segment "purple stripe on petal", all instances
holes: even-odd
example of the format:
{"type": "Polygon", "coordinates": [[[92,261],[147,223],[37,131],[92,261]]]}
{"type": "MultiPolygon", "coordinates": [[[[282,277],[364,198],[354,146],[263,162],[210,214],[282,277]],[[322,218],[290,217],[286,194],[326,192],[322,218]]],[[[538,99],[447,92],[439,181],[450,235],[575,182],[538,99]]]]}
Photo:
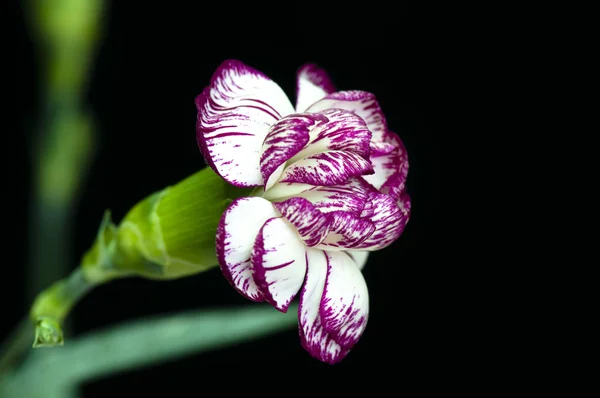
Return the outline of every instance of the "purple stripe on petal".
{"type": "Polygon", "coordinates": [[[377,156],[388,154],[394,150],[395,149],[394,145],[386,142],[377,142],[371,141],[370,146],[371,153],[370,154],[371,158],[377,156]]]}
{"type": "Polygon", "coordinates": [[[383,155],[388,154],[402,146],[402,143],[399,139],[398,135],[388,130],[383,133],[383,134],[375,136],[371,143],[371,157],[374,157],[383,155]]]}
{"type": "Polygon", "coordinates": [[[359,116],[349,111],[338,109],[328,109],[315,114],[325,117],[326,121],[317,124],[310,130],[310,140],[305,148],[291,159],[290,162],[295,162],[310,155],[331,150],[346,151],[356,153],[368,161],[370,153],[370,145],[372,134],[369,130],[364,120],[359,116]]]}
{"type": "Polygon", "coordinates": [[[233,201],[223,214],[218,225],[216,237],[216,248],[217,258],[224,276],[235,289],[250,300],[257,301],[264,301],[263,296],[259,291],[254,279],[251,262],[251,255],[256,237],[263,225],[268,219],[279,216],[275,207],[267,200],[256,197],[240,198],[233,201]]]}
{"type": "Polygon", "coordinates": [[[325,252],[328,259],[327,264],[327,276],[323,294],[320,305],[320,315],[323,328],[331,335],[340,346],[350,349],[360,338],[366,327],[369,310],[369,296],[366,284],[362,274],[354,261],[344,252],[325,252]]]}
{"type": "Polygon", "coordinates": [[[278,217],[267,220],[264,224],[256,238],[251,259],[254,272],[254,279],[260,292],[266,301],[282,312],[286,312],[292,300],[300,289],[303,283],[306,272],[306,260],[305,245],[299,238],[294,227],[282,218],[278,217]]]}
{"type": "Polygon", "coordinates": [[[393,142],[394,150],[387,154],[379,156],[372,156],[371,161],[376,172],[363,178],[370,183],[381,192],[390,195],[396,200],[404,190],[408,172],[409,164],[406,150],[400,138],[395,133],[388,133],[389,142],[393,142]]]}
{"type": "Polygon", "coordinates": [[[330,364],[334,364],[342,360],[348,354],[349,349],[337,343],[333,337],[324,328],[322,324],[320,307],[328,272],[327,259],[325,252],[315,249],[307,248],[306,256],[308,268],[304,285],[301,291],[298,313],[299,317],[299,334],[302,346],[308,351],[311,356],[319,360],[330,364]]]}
{"type": "Polygon", "coordinates": [[[293,112],[293,107],[280,87],[263,74],[238,61],[229,60],[222,63],[213,76],[209,85],[196,99],[198,114],[196,132],[198,145],[209,166],[231,184],[241,187],[263,185],[263,179],[259,168],[259,164],[262,145],[269,129],[279,119],[293,112]]]}
{"type": "Polygon", "coordinates": [[[326,96],[326,95],[334,92],[335,88],[330,78],[324,69],[321,68],[314,64],[306,64],[301,66],[297,72],[296,109],[297,112],[303,112],[312,104],[326,96]]]}
{"type": "Polygon", "coordinates": [[[407,174],[408,166],[408,162],[404,163],[405,167],[401,168],[399,172],[392,175],[387,180],[380,189],[380,192],[389,195],[393,198],[399,198],[401,194],[405,191],[405,185],[407,174]]]}
{"type": "Polygon", "coordinates": [[[376,225],[376,231],[368,239],[356,247],[356,249],[377,250],[386,247],[398,238],[403,231],[410,217],[410,209],[411,205],[410,198],[406,193],[401,194],[398,200],[389,195],[373,192],[370,199],[361,214],[361,217],[368,219],[376,225]]]}
{"type": "Polygon", "coordinates": [[[283,170],[282,165],[305,147],[309,140],[309,130],[318,122],[328,121],[326,117],[319,114],[292,114],[280,120],[270,128],[262,146],[262,151],[260,159],[260,170],[267,190],[276,182],[283,170]],[[278,168],[282,171],[277,175],[270,179],[272,175],[278,168]]]}
{"type": "Polygon", "coordinates": [[[328,95],[321,100],[310,106],[307,110],[309,112],[319,112],[327,109],[338,108],[353,112],[364,119],[369,129],[373,134],[372,138],[373,142],[385,142],[383,137],[387,130],[387,126],[384,115],[374,95],[370,93],[362,91],[340,91],[328,95]]]}
{"type": "Polygon", "coordinates": [[[327,236],[317,248],[325,250],[344,250],[356,247],[370,237],[375,231],[376,227],[370,220],[360,218],[351,212],[339,211],[334,211],[326,214],[329,222],[329,232],[327,236]]]}
{"type": "Polygon", "coordinates": [[[359,155],[351,152],[339,151],[328,151],[311,155],[292,164],[285,169],[281,178],[280,182],[293,182],[309,184],[317,186],[329,186],[343,183],[350,178],[373,173],[373,168],[370,162],[359,155]]]}
{"type": "Polygon", "coordinates": [[[369,199],[373,188],[364,179],[360,178],[352,178],[340,184],[331,186],[313,187],[302,192],[296,192],[295,195],[308,199],[319,210],[324,213],[328,213],[334,211],[344,211],[351,212],[359,216],[369,199]]]}
{"type": "Polygon", "coordinates": [[[329,222],[327,217],[312,205],[312,203],[306,199],[299,197],[294,197],[282,202],[273,203],[286,220],[295,227],[300,237],[308,247],[315,246],[322,242],[328,234],[328,228],[329,222]]]}

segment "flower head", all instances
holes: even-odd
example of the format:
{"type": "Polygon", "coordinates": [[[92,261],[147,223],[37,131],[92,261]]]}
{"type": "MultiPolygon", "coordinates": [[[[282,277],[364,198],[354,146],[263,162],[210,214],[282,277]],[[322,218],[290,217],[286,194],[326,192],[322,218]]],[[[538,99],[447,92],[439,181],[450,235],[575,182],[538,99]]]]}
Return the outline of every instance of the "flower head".
{"type": "Polygon", "coordinates": [[[408,163],[405,149],[398,136],[388,130],[384,116],[373,94],[361,91],[335,91],[330,79],[323,70],[311,64],[300,67],[297,77],[297,98],[295,108],[280,87],[263,74],[238,61],[224,61],[214,74],[210,84],[196,99],[198,111],[197,138],[200,149],[211,168],[229,183],[239,187],[259,187],[255,196],[235,199],[221,217],[216,237],[217,257],[224,275],[241,294],[254,301],[267,301],[280,311],[286,312],[293,298],[299,294],[299,331],[302,344],[312,356],[325,362],[334,363],[343,359],[362,334],[367,323],[369,304],[367,287],[361,272],[369,252],[386,247],[401,235],[410,215],[410,199],[405,191],[408,163]]]}

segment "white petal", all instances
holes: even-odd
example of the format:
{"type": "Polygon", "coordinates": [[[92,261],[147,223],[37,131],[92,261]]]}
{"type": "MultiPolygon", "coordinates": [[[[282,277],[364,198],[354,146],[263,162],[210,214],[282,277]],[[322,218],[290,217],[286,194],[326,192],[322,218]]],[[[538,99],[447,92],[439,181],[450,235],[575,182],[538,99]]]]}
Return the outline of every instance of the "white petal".
{"type": "Polygon", "coordinates": [[[307,251],[307,260],[308,268],[305,283],[300,295],[299,316],[299,333],[302,346],[315,358],[324,362],[332,364],[337,362],[347,355],[348,350],[340,345],[326,332],[321,323],[320,308],[321,300],[327,277],[327,258],[324,251],[308,248],[307,251]]]}
{"type": "Polygon", "coordinates": [[[287,182],[304,183],[319,186],[328,186],[341,184],[351,178],[373,173],[373,169],[370,161],[353,152],[332,150],[314,154],[295,162],[286,167],[280,179],[281,182],[287,182]]]}
{"type": "Polygon", "coordinates": [[[295,195],[306,198],[322,212],[327,213],[334,211],[345,211],[352,212],[359,216],[369,199],[370,192],[374,189],[361,178],[352,178],[341,184],[329,186],[317,187],[310,187],[312,188],[295,194],[295,195]]]}
{"type": "Polygon", "coordinates": [[[352,347],[358,340],[364,331],[367,323],[369,308],[369,297],[366,283],[360,270],[352,259],[344,252],[326,252],[328,259],[328,270],[324,293],[320,308],[322,323],[325,330],[333,336],[338,344],[347,348],[352,347]]]}
{"type": "Polygon", "coordinates": [[[281,88],[265,75],[238,61],[229,60],[222,63],[213,76],[210,84],[196,99],[198,114],[196,130],[198,144],[207,162],[219,175],[232,184],[241,187],[264,185],[259,166],[262,145],[269,128],[278,120],[294,111],[290,102],[281,88]]]}
{"type": "Polygon", "coordinates": [[[351,212],[339,211],[335,211],[327,213],[328,220],[327,225],[328,233],[325,239],[316,247],[325,250],[332,250],[334,251],[345,250],[357,247],[372,235],[375,231],[375,226],[370,220],[362,219],[351,212]]]}
{"type": "Polygon", "coordinates": [[[305,148],[301,151],[295,154],[288,162],[292,163],[316,153],[323,152],[331,150],[353,152],[368,160],[370,153],[370,144],[372,135],[365,122],[361,117],[349,111],[338,109],[327,109],[314,114],[325,118],[326,121],[322,121],[313,125],[309,132],[309,140],[305,148]]]}
{"type": "Polygon", "coordinates": [[[300,239],[294,227],[283,218],[272,218],[265,223],[257,236],[252,254],[252,262],[255,281],[263,297],[280,311],[286,312],[292,300],[301,288],[306,272],[306,260],[305,245],[300,239]]]}
{"type": "Polygon", "coordinates": [[[307,249],[308,269],[305,284],[300,297],[299,317],[300,323],[300,334],[302,345],[313,357],[328,363],[335,363],[344,358],[363,333],[366,326],[368,315],[368,292],[362,274],[352,259],[346,254],[342,252],[323,252],[313,249],[307,249]]]}
{"type": "Polygon", "coordinates": [[[315,102],[336,90],[330,78],[323,68],[321,68],[314,64],[305,64],[297,71],[297,87],[296,112],[303,112],[311,105],[315,102]]]}
{"type": "Polygon", "coordinates": [[[396,161],[397,155],[393,153],[375,157],[371,157],[371,162],[373,166],[375,172],[372,174],[363,176],[363,178],[377,189],[379,190],[388,179],[389,177],[398,172],[400,168],[400,164],[396,161]]]}
{"type": "Polygon", "coordinates": [[[405,189],[405,185],[407,177],[409,164],[406,150],[400,138],[395,133],[387,132],[386,136],[387,141],[393,144],[392,150],[384,154],[374,155],[372,152],[371,160],[374,170],[373,174],[362,177],[381,192],[392,196],[394,199],[398,199],[405,189]]]}
{"type": "Polygon", "coordinates": [[[363,269],[367,262],[368,257],[370,252],[366,251],[350,250],[346,252],[355,262],[358,268],[361,270],[363,269]]]}
{"type": "Polygon", "coordinates": [[[265,182],[265,189],[268,190],[279,178],[284,169],[285,163],[304,148],[308,142],[310,136],[309,132],[317,123],[321,123],[328,120],[326,117],[319,114],[295,114],[287,116],[281,119],[270,128],[268,133],[265,138],[261,151],[260,166],[262,177],[265,182]]]}
{"type": "Polygon", "coordinates": [[[335,211],[346,211],[351,212],[358,216],[367,204],[375,189],[361,177],[358,178],[351,178],[341,184],[329,186],[314,186],[309,184],[297,183],[284,183],[280,182],[274,185],[270,190],[265,193],[264,198],[276,202],[284,201],[292,197],[301,197],[307,199],[318,209],[323,213],[327,213],[335,211]]]}
{"type": "Polygon", "coordinates": [[[382,111],[374,95],[368,92],[353,90],[355,91],[342,91],[329,94],[325,97],[308,108],[307,112],[315,112],[334,108],[347,110],[355,113],[359,116],[364,119],[373,135],[371,140],[375,143],[384,142],[384,137],[387,130],[387,125],[382,111]]]}
{"type": "Polygon", "coordinates": [[[294,196],[298,194],[309,190],[315,187],[309,184],[297,183],[283,183],[279,182],[271,187],[264,193],[263,198],[273,201],[281,201],[294,196]]]}
{"type": "Polygon", "coordinates": [[[330,223],[329,218],[320,211],[308,200],[300,197],[294,197],[285,201],[273,203],[274,205],[288,222],[294,226],[297,233],[306,245],[310,247],[318,245],[324,240],[328,233],[330,223]]]}
{"type": "Polygon", "coordinates": [[[411,205],[411,201],[408,194],[404,191],[396,201],[391,195],[378,193],[371,195],[369,203],[361,212],[360,217],[369,220],[375,225],[376,229],[374,233],[367,239],[355,247],[355,249],[374,250],[379,250],[389,245],[401,235],[410,217],[411,205]]]}
{"type": "Polygon", "coordinates": [[[217,231],[216,240],[216,247],[217,257],[223,273],[232,286],[247,298],[256,301],[263,301],[263,297],[258,290],[253,275],[251,263],[251,255],[255,240],[264,223],[271,218],[280,216],[275,207],[267,200],[255,197],[237,199],[231,203],[221,218],[217,231]]]}

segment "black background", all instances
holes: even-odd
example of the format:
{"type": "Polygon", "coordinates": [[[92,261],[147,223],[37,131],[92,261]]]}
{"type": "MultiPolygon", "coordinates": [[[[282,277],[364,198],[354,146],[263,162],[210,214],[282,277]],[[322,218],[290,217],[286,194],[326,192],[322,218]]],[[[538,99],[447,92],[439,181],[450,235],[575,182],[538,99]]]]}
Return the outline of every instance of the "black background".
{"type": "MultiPolygon", "coordinates": [[[[294,99],[295,71],[303,62],[316,62],[327,70],[340,90],[358,89],[375,93],[392,129],[398,133],[407,147],[410,163],[408,191],[412,199],[412,217],[402,237],[390,247],[372,254],[364,272],[369,287],[371,304],[369,324],[359,343],[341,364],[330,366],[315,361],[301,347],[295,330],[252,342],[91,382],[83,386],[83,397],[103,397],[112,392],[133,389],[141,395],[166,386],[177,391],[174,395],[203,394],[203,383],[216,382],[213,375],[225,378],[217,386],[253,388],[260,394],[267,394],[272,378],[291,383],[289,390],[316,389],[311,380],[351,383],[355,378],[387,388],[425,388],[449,366],[448,349],[452,332],[452,309],[443,303],[452,292],[445,284],[446,273],[441,241],[438,131],[433,131],[435,83],[440,66],[436,52],[436,36],[425,12],[398,2],[386,7],[366,3],[357,8],[340,7],[327,10],[318,5],[291,3],[283,9],[256,5],[241,7],[222,2],[201,6],[201,2],[155,3],[113,2],[106,12],[105,31],[95,65],[87,99],[96,115],[101,136],[98,153],[76,209],[74,260],[91,244],[104,210],[110,207],[117,222],[136,201],[199,170],[205,164],[195,143],[195,96],[200,93],[219,64],[226,58],[238,59],[269,75],[294,99]],[[226,380],[227,375],[242,378],[226,380]]],[[[251,304],[233,290],[217,270],[172,282],[156,282],[140,279],[118,280],[95,290],[76,306],[72,314],[74,334],[80,334],[127,320],[190,309],[251,304]]],[[[31,178],[26,130],[37,111],[39,78],[33,43],[26,30],[21,8],[15,9],[18,33],[16,113],[19,119],[16,144],[12,145],[13,159],[11,209],[26,220],[31,178]]],[[[12,304],[4,308],[2,337],[30,306],[24,297],[27,224],[21,220],[13,229],[15,261],[11,263],[10,287],[3,287],[1,301],[12,304]]]]}

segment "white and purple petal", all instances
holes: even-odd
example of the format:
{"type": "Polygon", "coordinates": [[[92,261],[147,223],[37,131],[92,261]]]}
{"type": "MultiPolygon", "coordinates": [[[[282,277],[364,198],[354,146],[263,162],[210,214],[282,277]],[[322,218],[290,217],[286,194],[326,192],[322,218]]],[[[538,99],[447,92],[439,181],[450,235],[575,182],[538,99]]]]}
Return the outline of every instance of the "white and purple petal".
{"type": "Polygon", "coordinates": [[[210,84],[196,99],[198,114],[196,130],[198,144],[208,164],[227,181],[236,186],[243,187],[263,185],[263,180],[259,167],[262,144],[271,126],[278,120],[294,111],[292,106],[282,89],[274,82],[260,72],[238,61],[229,60],[222,63],[213,76],[210,84]]]}
{"type": "MultiPolygon", "coordinates": [[[[311,187],[308,185],[302,185],[310,188],[300,192],[296,192],[295,195],[308,199],[313,205],[323,213],[327,213],[335,211],[344,211],[351,212],[359,216],[369,199],[373,188],[361,177],[349,179],[340,184],[331,186],[311,187]]],[[[288,187],[289,191],[294,187],[288,187]]]]}
{"type": "Polygon", "coordinates": [[[371,175],[364,176],[364,179],[381,192],[392,196],[397,199],[405,188],[405,184],[407,177],[409,164],[406,150],[401,140],[396,134],[388,133],[390,138],[388,142],[393,142],[394,150],[390,153],[378,156],[372,156],[371,159],[375,173],[371,175]]]}
{"type": "Polygon", "coordinates": [[[264,198],[273,201],[282,201],[295,196],[303,192],[316,188],[312,185],[300,183],[286,183],[278,182],[268,189],[263,195],[264,198]]]}
{"type": "Polygon", "coordinates": [[[329,233],[317,248],[325,250],[345,250],[357,247],[367,239],[374,233],[376,228],[373,222],[367,219],[360,218],[351,212],[341,211],[335,211],[327,213],[329,233]]]}
{"type": "Polygon", "coordinates": [[[316,123],[321,122],[325,122],[329,119],[319,114],[306,114],[295,114],[287,116],[280,120],[271,127],[265,138],[262,148],[260,160],[260,168],[261,174],[265,183],[265,190],[268,190],[278,179],[283,171],[285,163],[304,148],[309,141],[309,132],[316,123]]]}
{"type": "Polygon", "coordinates": [[[371,252],[367,251],[349,250],[345,252],[355,261],[355,262],[358,268],[361,270],[363,269],[367,262],[369,255],[369,254],[371,252]]]}
{"type": "Polygon", "coordinates": [[[377,134],[371,142],[371,157],[379,156],[391,153],[393,151],[398,148],[398,142],[399,138],[394,132],[386,131],[382,134],[377,134]]]}
{"type": "Polygon", "coordinates": [[[366,326],[368,315],[368,293],[364,279],[360,271],[352,259],[346,254],[342,252],[326,252],[313,249],[307,249],[307,260],[308,268],[305,283],[300,295],[299,318],[299,333],[302,345],[313,357],[327,363],[333,364],[338,362],[344,358],[363,333],[366,326]]]}
{"type": "Polygon", "coordinates": [[[309,353],[313,357],[321,361],[331,364],[337,363],[346,356],[349,350],[337,343],[333,337],[324,328],[321,321],[320,306],[327,278],[327,257],[324,251],[308,248],[307,251],[307,272],[305,282],[301,291],[298,311],[299,321],[299,333],[301,344],[309,353]]]}
{"type": "Polygon", "coordinates": [[[310,130],[310,140],[304,149],[293,157],[289,162],[294,162],[313,154],[332,150],[353,152],[368,160],[370,153],[370,144],[372,135],[365,122],[361,117],[349,111],[338,109],[327,109],[314,114],[324,116],[327,121],[318,123],[310,130]]]}
{"type": "Polygon", "coordinates": [[[355,249],[374,250],[378,250],[387,246],[397,239],[403,231],[409,219],[411,203],[410,198],[404,191],[397,200],[391,196],[377,192],[373,192],[367,204],[360,215],[362,218],[367,219],[374,223],[376,230],[370,237],[360,244],[355,247],[355,249]]]}
{"type": "Polygon", "coordinates": [[[254,274],[254,279],[259,290],[265,300],[282,312],[286,312],[292,300],[300,289],[303,283],[306,272],[306,260],[305,245],[299,237],[294,227],[282,217],[276,217],[268,220],[258,232],[252,252],[252,263],[254,274]]]}
{"type": "Polygon", "coordinates": [[[353,152],[337,151],[332,150],[313,154],[295,162],[286,167],[280,179],[281,182],[291,182],[308,184],[318,186],[329,186],[343,183],[350,178],[374,173],[370,161],[353,152]]]}
{"type": "Polygon", "coordinates": [[[219,264],[224,275],[231,285],[244,296],[253,301],[264,301],[263,296],[259,291],[254,279],[251,262],[251,255],[257,234],[268,219],[279,216],[275,207],[267,200],[256,197],[247,197],[234,200],[222,215],[217,229],[216,240],[216,251],[219,264]]]}
{"type": "Polygon", "coordinates": [[[369,310],[369,296],[366,283],[362,274],[353,259],[343,252],[325,252],[328,259],[327,268],[327,276],[324,290],[320,305],[320,312],[323,328],[343,347],[350,348],[356,343],[364,331],[366,326],[369,310]]]}
{"type": "Polygon", "coordinates": [[[371,158],[377,156],[388,154],[394,150],[394,145],[387,142],[375,141],[371,141],[370,145],[371,153],[371,158]]]}
{"type": "Polygon", "coordinates": [[[378,143],[385,142],[385,134],[387,130],[387,126],[384,115],[374,95],[370,93],[362,91],[340,91],[328,95],[319,101],[310,106],[307,110],[309,112],[317,112],[334,108],[343,109],[354,113],[363,118],[372,134],[372,142],[375,144],[373,149],[379,151],[390,149],[387,145],[382,149],[378,143]]]}
{"type": "Polygon", "coordinates": [[[331,186],[318,186],[302,183],[297,183],[279,182],[263,194],[264,198],[275,202],[285,200],[295,196],[304,197],[308,199],[323,212],[327,212],[337,210],[352,211],[357,213],[361,212],[364,205],[373,189],[371,185],[365,181],[361,176],[357,178],[351,178],[342,183],[331,186]]]}
{"type": "Polygon", "coordinates": [[[297,72],[296,109],[297,112],[303,112],[311,105],[317,101],[325,97],[326,95],[334,92],[335,88],[330,78],[325,70],[314,64],[308,64],[301,66],[297,72]]]}
{"type": "Polygon", "coordinates": [[[298,234],[305,244],[310,247],[315,246],[321,243],[329,233],[329,226],[330,222],[326,216],[314,206],[311,202],[304,198],[298,197],[294,197],[282,202],[276,202],[274,205],[285,219],[296,228],[298,234]]]}

